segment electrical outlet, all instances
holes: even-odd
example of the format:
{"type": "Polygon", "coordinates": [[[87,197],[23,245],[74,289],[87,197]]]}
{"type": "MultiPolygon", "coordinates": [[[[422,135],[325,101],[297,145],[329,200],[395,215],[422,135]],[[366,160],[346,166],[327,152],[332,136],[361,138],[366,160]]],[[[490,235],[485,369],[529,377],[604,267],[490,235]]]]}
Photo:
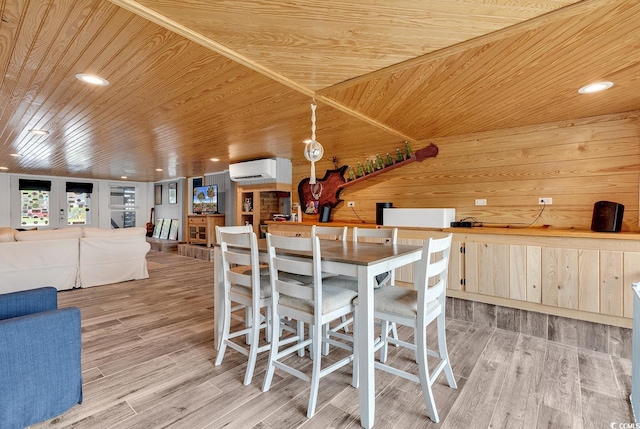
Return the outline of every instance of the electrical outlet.
{"type": "Polygon", "coordinates": [[[355,208],[355,202],[353,201],[348,201],[347,203],[347,207],[351,208],[355,208]]]}
{"type": "Polygon", "coordinates": [[[485,199],[476,199],[475,201],[475,205],[478,206],[486,206],[487,204],[487,200],[485,199]]]}
{"type": "Polygon", "coordinates": [[[552,203],[552,198],[539,198],[539,205],[551,205],[552,203]]]}

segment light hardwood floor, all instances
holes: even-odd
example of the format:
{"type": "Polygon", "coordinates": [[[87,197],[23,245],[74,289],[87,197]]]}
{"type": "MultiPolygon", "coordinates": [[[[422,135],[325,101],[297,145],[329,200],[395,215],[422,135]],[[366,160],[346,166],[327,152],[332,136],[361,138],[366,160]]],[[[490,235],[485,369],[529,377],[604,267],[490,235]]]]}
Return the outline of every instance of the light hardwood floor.
{"type": "MultiPolygon", "coordinates": [[[[252,385],[242,386],[247,358],[229,349],[222,365],[214,368],[212,293],[213,272],[212,263],[152,250],[149,255],[150,279],[58,293],[61,307],[76,305],[82,310],[84,402],[58,418],[36,425],[31,428],[185,428],[359,428],[357,393],[350,385],[350,366],[337,371],[321,381],[316,415],[309,421],[305,416],[310,385],[277,371],[270,392],[260,393],[267,354],[260,354],[252,385]]],[[[631,361],[524,335],[448,318],[447,327],[449,350],[458,390],[449,389],[442,375],[433,388],[441,420],[437,426],[429,420],[419,386],[383,372],[376,372],[376,428],[609,428],[611,422],[632,422],[629,404],[631,361]]],[[[408,351],[391,348],[390,359],[399,367],[417,369],[408,351]]],[[[293,356],[300,368],[309,369],[309,359],[293,356]]],[[[333,348],[329,358],[339,358],[342,352],[333,348]]]]}

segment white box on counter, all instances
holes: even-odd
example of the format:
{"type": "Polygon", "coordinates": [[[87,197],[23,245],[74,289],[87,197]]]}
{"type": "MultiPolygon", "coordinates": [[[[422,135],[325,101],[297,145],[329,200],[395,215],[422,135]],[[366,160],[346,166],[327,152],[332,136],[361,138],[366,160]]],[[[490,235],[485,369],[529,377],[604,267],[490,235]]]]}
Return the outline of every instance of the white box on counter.
{"type": "Polygon", "coordinates": [[[441,228],[449,228],[451,222],[455,221],[455,208],[383,208],[383,226],[395,226],[441,228]]]}

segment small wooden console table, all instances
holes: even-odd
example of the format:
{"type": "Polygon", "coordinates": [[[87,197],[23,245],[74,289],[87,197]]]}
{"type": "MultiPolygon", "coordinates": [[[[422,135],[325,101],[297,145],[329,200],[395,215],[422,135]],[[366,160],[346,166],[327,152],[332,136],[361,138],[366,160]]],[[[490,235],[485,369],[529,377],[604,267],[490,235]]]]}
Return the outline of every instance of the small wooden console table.
{"type": "Polygon", "coordinates": [[[204,244],[208,247],[212,246],[216,243],[215,236],[215,225],[224,226],[225,224],[225,214],[215,214],[213,215],[188,215],[187,229],[188,233],[186,236],[187,244],[204,244]]]}

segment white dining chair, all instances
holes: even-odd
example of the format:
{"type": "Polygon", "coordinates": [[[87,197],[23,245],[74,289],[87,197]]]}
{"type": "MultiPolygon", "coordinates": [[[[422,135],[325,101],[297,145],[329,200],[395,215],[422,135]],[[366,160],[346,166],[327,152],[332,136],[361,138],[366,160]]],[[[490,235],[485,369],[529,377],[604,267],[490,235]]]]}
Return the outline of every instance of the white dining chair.
{"type": "MultiPolygon", "coordinates": [[[[335,240],[345,242],[347,239],[347,227],[338,227],[320,226],[312,225],[310,235],[312,237],[317,237],[324,240],[335,240]]],[[[280,275],[306,284],[312,282],[313,278],[311,276],[299,275],[291,273],[286,273],[284,272],[280,275]]],[[[321,277],[326,278],[336,276],[336,274],[323,272],[321,277]]]]}
{"type": "MultiPolygon", "coordinates": [[[[398,228],[364,228],[352,227],[352,242],[364,242],[385,244],[392,245],[397,245],[398,228]]],[[[327,280],[326,283],[333,286],[346,287],[356,291],[358,290],[358,285],[357,278],[348,276],[339,276],[327,280]]],[[[395,279],[395,271],[391,271],[377,275],[373,286],[376,288],[392,283],[395,279]]],[[[334,333],[338,328],[344,328],[345,332],[348,332],[348,326],[352,319],[343,320],[341,325],[333,328],[334,333]]],[[[398,338],[395,322],[390,324],[391,330],[393,338],[398,338]]]]}
{"type": "MultiPolygon", "coordinates": [[[[239,320],[243,322],[247,328],[251,325],[251,315],[252,313],[251,308],[241,304],[231,307],[231,318],[235,320],[239,320]],[[241,316],[239,312],[242,309],[246,309],[244,316],[241,316]]],[[[221,243],[221,233],[240,233],[253,232],[253,229],[251,225],[232,226],[224,226],[216,225],[215,228],[216,243],[221,243]]],[[[235,266],[231,269],[237,272],[242,272],[250,270],[251,266],[235,266]]],[[[261,266],[261,275],[268,275],[268,268],[264,266],[261,266]]],[[[246,343],[251,344],[251,339],[250,335],[247,335],[246,343]]]]}
{"type": "Polygon", "coordinates": [[[258,248],[256,235],[252,232],[243,232],[233,233],[217,231],[218,242],[221,248],[223,280],[224,285],[222,342],[215,363],[215,367],[222,363],[227,346],[249,357],[243,385],[250,385],[254,371],[258,353],[269,350],[269,343],[259,347],[259,335],[261,330],[265,329],[265,335],[269,340],[271,336],[271,330],[268,322],[272,307],[271,288],[268,276],[261,276],[258,255],[258,248]],[[239,309],[246,309],[245,328],[231,332],[231,320],[232,312],[239,309]],[[246,334],[248,338],[246,342],[248,347],[232,340],[246,334]],[[241,305],[232,309],[232,303],[241,305]],[[260,312],[265,308],[265,316],[260,312]]]}
{"type": "MultiPolygon", "coordinates": [[[[345,226],[341,227],[335,226],[328,226],[312,225],[311,232],[311,237],[316,236],[320,239],[325,240],[334,240],[343,242],[346,242],[348,237],[348,228],[345,226]]],[[[352,319],[342,315],[340,324],[333,328],[333,332],[337,332],[341,329],[348,333],[348,326],[352,321],[352,319]]],[[[322,275],[324,280],[334,277],[338,278],[337,274],[323,272],[322,275]]],[[[326,336],[330,335],[330,327],[328,324],[323,327],[323,334],[326,336]]],[[[328,356],[329,350],[329,343],[325,343],[323,346],[323,354],[328,356]]],[[[340,282],[334,280],[333,283],[334,286],[340,285],[340,282]]],[[[357,286],[355,289],[357,293],[357,286]]]]}
{"type": "Polygon", "coordinates": [[[383,320],[382,339],[375,349],[382,349],[380,362],[375,362],[375,368],[382,370],[420,384],[422,389],[429,417],[433,422],[438,423],[439,419],[433,395],[432,386],[439,375],[443,370],[450,387],[456,390],[457,386],[448,355],[445,331],[445,316],[447,275],[452,233],[443,238],[430,238],[425,241],[421,259],[416,262],[416,275],[414,289],[390,285],[374,290],[374,317],[383,320]],[[414,351],[418,367],[418,375],[391,366],[385,363],[389,344],[395,344],[414,351]],[[410,343],[388,336],[386,326],[391,321],[414,329],[414,342],[410,343]],[[434,320],[437,324],[437,335],[438,351],[427,349],[426,328],[434,320]],[[427,356],[432,356],[441,359],[433,371],[429,372],[427,356]]]}
{"type": "Polygon", "coordinates": [[[322,286],[320,243],[318,237],[303,238],[278,236],[267,234],[267,243],[271,283],[271,291],[273,302],[272,323],[274,335],[272,340],[268,366],[263,385],[263,392],[269,391],[276,367],[311,384],[307,415],[308,419],[314,415],[318,396],[319,384],[321,378],[353,361],[352,353],[324,368],[321,367],[322,359],[321,349],[324,342],[329,342],[333,345],[353,352],[353,346],[324,336],[322,328],[326,324],[354,311],[353,299],[357,296],[357,292],[344,288],[322,286]],[[281,339],[277,328],[285,317],[308,324],[310,331],[310,338],[300,341],[300,336],[295,334],[281,339]],[[285,357],[308,346],[312,351],[312,369],[309,375],[287,364],[285,357]],[[302,276],[309,276],[313,279],[312,283],[301,285],[288,282],[288,278],[281,278],[282,272],[302,276]],[[291,252],[310,252],[312,257],[291,258],[291,252]]]}

